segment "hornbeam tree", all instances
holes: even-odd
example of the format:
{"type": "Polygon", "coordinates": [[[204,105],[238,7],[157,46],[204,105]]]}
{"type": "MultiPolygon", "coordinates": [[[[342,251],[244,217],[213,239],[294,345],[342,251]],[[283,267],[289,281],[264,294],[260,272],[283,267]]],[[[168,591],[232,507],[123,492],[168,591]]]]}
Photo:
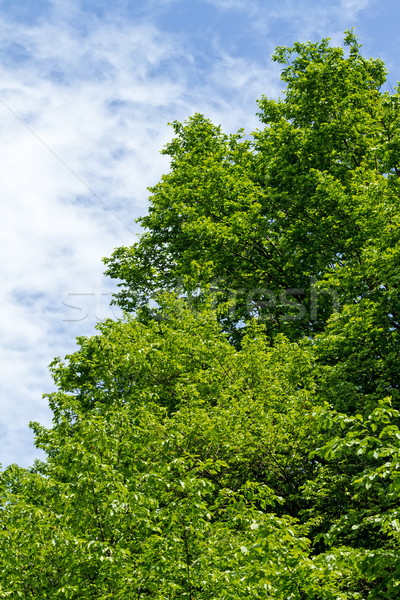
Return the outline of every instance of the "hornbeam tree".
{"type": "Polygon", "coordinates": [[[173,126],[176,136],[163,152],[171,157],[171,170],[151,191],[149,214],[137,221],[145,228],[139,242],[130,247],[119,247],[106,262],[109,276],[118,278],[121,289],[115,301],[127,311],[144,305],[157,291],[181,287],[187,294],[199,289],[223,300],[234,299],[234,307],[225,315],[224,326],[239,346],[243,322],[252,316],[262,317],[272,338],[281,331],[294,340],[318,335],[320,361],[333,368],[325,371],[330,389],[347,385],[346,393],[337,391],[337,408],[364,407],[369,398],[374,402],[383,394],[398,396],[400,308],[399,293],[399,253],[400,93],[381,91],[386,73],[383,61],[363,58],[355,34],[347,32],[344,48],[331,48],[327,39],[317,44],[296,44],[291,48],[278,48],[273,59],[283,65],[282,78],[287,87],[281,100],[260,99],[260,120],[266,126],[244,140],[242,132],[228,136],[200,114],[173,126]],[[333,308],[334,317],[326,327],[333,308]]]}
{"type": "Polygon", "coordinates": [[[286,89],[281,100],[260,99],[260,129],[247,136],[243,130],[229,136],[199,113],[182,123],[173,123],[175,136],[163,152],[170,156],[170,171],[151,189],[149,214],[139,219],[144,231],[134,246],[117,248],[106,262],[108,275],[119,280],[120,290],[114,300],[127,312],[124,320],[101,323],[95,337],[79,338],[76,352],[50,366],[58,391],[48,396],[54,425],[47,429],[33,422],[37,445],[47,457],[27,470],[12,464],[0,474],[0,598],[211,600],[273,599],[278,600],[374,600],[398,598],[400,586],[400,393],[400,241],[400,93],[384,90],[386,70],[382,60],[364,58],[355,35],[347,31],[343,48],[332,47],[328,40],[276,49],[273,59],[281,64],[286,89]]]}

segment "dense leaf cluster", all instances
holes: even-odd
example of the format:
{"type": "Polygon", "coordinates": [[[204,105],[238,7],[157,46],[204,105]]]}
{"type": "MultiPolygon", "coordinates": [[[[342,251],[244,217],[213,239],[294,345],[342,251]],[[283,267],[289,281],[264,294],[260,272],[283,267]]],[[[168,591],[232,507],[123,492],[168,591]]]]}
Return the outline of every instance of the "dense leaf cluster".
{"type": "Polygon", "coordinates": [[[171,169],[151,191],[149,214],[139,220],[145,229],[135,246],[118,248],[107,262],[108,274],[121,282],[116,302],[128,312],[124,320],[99,324],[97,336],[79,339],[77,352],[51,365],[58,391],[47,398],[55,416],[50,430],[33,423],[37,445],[47,456],[28,470],[12,465],[1,473],[0,598],[235,600],[244,598],[286,600],[369,600],[398,597],[400,585],[400,379],[400,195],[400,97],[398,91],[384,92],[385,68],[381,60],[365,59],[352,32],[346,33],[345,49],[330,47],[328,40],[277,49],[273,59],[280,63],[286,88],[282,100],[259,100],[261,129],[250,135],[227,135],[200,114],[173,126],[176,136],[164,150],[171,158],[171,169]]]}

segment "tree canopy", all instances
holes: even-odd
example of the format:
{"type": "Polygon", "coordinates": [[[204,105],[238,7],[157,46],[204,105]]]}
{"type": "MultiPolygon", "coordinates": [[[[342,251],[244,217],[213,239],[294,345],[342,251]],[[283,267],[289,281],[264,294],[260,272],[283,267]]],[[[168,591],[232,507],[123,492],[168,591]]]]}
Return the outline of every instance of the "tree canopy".
{"type": "Polygon", "coordinates": [[[354,33],[346,32],[344,48],[332,47],[327,39],[277,49],[272,59],[281,64],[285,90],[280,100],[259,99],[260,128],[250,135],[242,131],[228,135],[200,114],[173,125],[175,137],[162,152],[170,156],[170,171],[150,191],[149,214],[139,219],[144,231],[134,246],[117,248],[106,262],[108,275],[119,280],[120,290],[114,299],[126,312],[125,319],[100,323],[96,336],[79,338],[76,352],[51,364],[57,391],[47,397],[54,416],[51,429],[32,422],[37,447],[45,451],[46,459],[25,470],[13,464],[1,473],[0,598],[215,600],[241,600],[245,597],[282,600],[353,600],[398,598],[400,585],[400,487],[399,304],[400,262],[400,98],[398,90],[384,91],[386,71],[382,60],[364,58],[354,33]]]}

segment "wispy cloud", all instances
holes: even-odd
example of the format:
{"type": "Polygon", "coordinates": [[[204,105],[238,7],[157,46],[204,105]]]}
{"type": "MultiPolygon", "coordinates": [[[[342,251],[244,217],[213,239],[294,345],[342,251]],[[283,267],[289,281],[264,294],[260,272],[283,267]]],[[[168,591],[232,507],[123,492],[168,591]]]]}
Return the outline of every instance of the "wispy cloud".
{"type": "Polygon", "coordinates": [[[2,279],[0,328],[3,374],[1,381],[3,423],[1,456],[3,461],[31,462],[32,446],[26,427],[27,420],[39,418],[48,422],[49,414],[40,394],[51,386],[45,369],[54,354],[63,354],[72,348],[75,335],[91,332],[96,317],[107,316],[108,287],[102,276],[101,256],[110,254],[116,244],[133,242],[133,218],[144,211],[147,185],[155,181],[167,164],[157,152],[167,138],[165,112],[180,102],[183,91],[182,81],[153,76],[152,71],[164,60],[175,56],[176,48],[150,26],[119,27],[98,23],[88,36],[82,38],[72,26],[60,27],[47,22],[37,26],[11,25],[3,18],[1,48],[4,59],[1,66],[0,113],[1,130],[0,158],[4,175],[2,181],[2,279]],[[19,40],[19,52],[15,52],[14,40],[19,40]],[[88,313],[85,320],[76,306],[88,313]]]}

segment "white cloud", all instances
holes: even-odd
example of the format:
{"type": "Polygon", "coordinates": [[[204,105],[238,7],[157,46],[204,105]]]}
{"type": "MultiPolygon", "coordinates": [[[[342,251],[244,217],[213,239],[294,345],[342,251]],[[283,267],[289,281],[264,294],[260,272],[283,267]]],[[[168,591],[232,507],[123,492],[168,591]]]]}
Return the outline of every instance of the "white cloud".
{"type": "Polygon", "coordinates": [[[49,420],[50,415],[40,394],[52,385],[45,369],[54,354],[63,354],[72,349],[75,335],[92,332],[96,316],[107,316],[106,304],[108,287],[102,276],[101,256],[110,254],[115,245],[132,242],[137,228],[131,220],[144,210],[147,185],[154,182],[166,166],[165,161],[158,153],[166,138],[166,119],[158,114],[159,108],[179,102],[183,85],[162,76],[154,80],[149,72],[166,57],[173,55],[175,49],[152,28],[98,25],[85,40],[76,36],[73,29],[43,25],[32,28],[2,22],[2,55],[14,39],[23,41],[29,61],[2,66],[0,98],[13,112],[0,104],[2,184],[2,278],[0,334],[4,373],[1,380],[3,427],[1,455],[4,462],[30,463],[32,458],[31,436],[25,427],[29,419],[49,420]],[[66,320],[83,316],[70,305],[89,310],[88,318],[78,322],[66,320]],[[21,115],[35,134],[30,131],[15,115],[21,115]],[[48,148],[62,158],[68,169],[48,148]],[[96,192],[98,198],[89,192],[88,187],[96,192]]]}

